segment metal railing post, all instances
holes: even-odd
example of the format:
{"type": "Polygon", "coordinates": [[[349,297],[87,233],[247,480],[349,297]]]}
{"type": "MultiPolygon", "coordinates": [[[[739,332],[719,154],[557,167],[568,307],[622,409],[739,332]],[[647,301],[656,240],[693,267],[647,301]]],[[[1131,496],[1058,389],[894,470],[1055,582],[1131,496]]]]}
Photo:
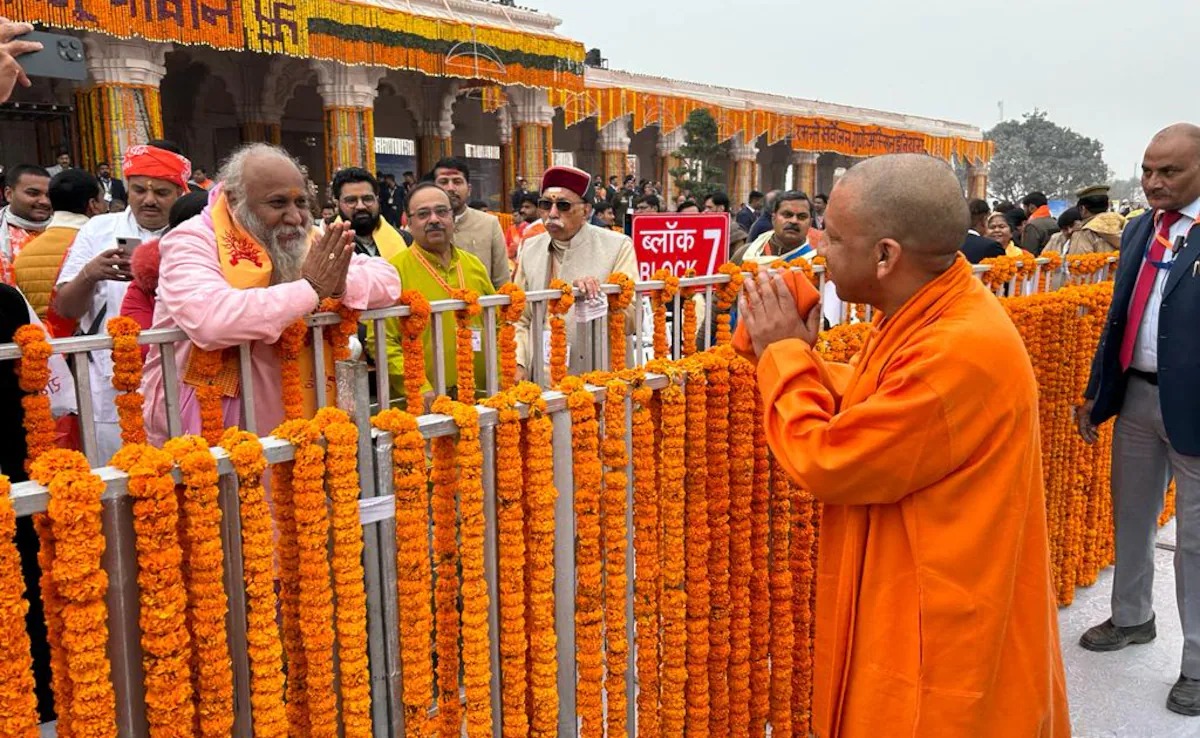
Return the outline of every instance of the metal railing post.
{"type": "Polygon", "coordinates": [[[555,512],[555,553],[554,557],[555,579],[555,624],[558,662],[559,736],[574,736],[578,734],[578,721],[576,713],[576,694],[577,672],[575,633],[575,593],[576,589],[574,496],[571,418],[569,411],[565,409],[552,413],[552,442],[554,465],[554,483],[558,493],[555,512]]]}

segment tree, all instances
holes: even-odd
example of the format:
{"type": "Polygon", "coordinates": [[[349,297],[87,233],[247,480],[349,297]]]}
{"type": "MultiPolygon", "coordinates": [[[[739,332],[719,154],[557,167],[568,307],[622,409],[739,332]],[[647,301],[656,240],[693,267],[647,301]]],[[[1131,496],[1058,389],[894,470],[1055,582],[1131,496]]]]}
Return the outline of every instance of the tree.
{"type": "Polygon", "coordinates": [[[1101,184],[1109,180],[1110,172],[1103,160],[1103,146],[1100,142],[1058,125],[1048,119],[1046,113],[1035,109],[1020,121],[1013,120],[1001,122],[985,134],[985,138],[995,142],[995,154],[990,165],[989,188],[994,196],[1016,202],[1032,191],[1041,191],[1049,197],[1073,200],[1076,192],[1090,185],[1101,184]]]}
{"type": "Polygon", "coordinates": [[[724,190],[724,171],[714,164],[723,154],[718,138],[717,122],[707,110],[699,109],[691,113],[684,125],[685,139],[684,145],[674,154],[681,159],[681,165],[668,170],[680,190],[688,189],[697,203],[701,203],[713,193],[724,190]]]}

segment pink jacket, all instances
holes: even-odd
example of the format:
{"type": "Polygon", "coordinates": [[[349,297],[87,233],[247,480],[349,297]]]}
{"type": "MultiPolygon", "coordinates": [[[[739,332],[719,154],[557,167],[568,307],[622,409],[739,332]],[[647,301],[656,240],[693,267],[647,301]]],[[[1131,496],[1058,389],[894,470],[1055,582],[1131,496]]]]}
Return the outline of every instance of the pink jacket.
{"type": "MultiPolygon", "coordinates": [[[[315,291],[303,280],[256,289],[238,290],[227,284],[217,257],[217,245],[207,209],[201,217],[192,219],[163,237],[161,245],[162,256],[153,328],[182,328],[196,345],[211,351],[252,342],[256,432],[264,436],[272,432],[283,420],[279,359],[274,344],[288,325],[315,310],[319,302],[315,291]]],[[[396,304],[401,290],[398,272],[385,260],[356,255],[351,262],[344,302],[353,309],[372,309],[396,304]]],[[[152,347],[147,363],[143,383],[147,429],[150,442],[160,446],[168,437],[160,349],[152,347]]],[[[184,433],[199,434],[199,410],[192,387],[180,384],[180,411],[184,433]]],[[[225,426],[242,425],[239,398],[225,400],[225,426]]],[[[178,342],[175,349],[180,378],[184,374],[191,343],[178,342]]]]}

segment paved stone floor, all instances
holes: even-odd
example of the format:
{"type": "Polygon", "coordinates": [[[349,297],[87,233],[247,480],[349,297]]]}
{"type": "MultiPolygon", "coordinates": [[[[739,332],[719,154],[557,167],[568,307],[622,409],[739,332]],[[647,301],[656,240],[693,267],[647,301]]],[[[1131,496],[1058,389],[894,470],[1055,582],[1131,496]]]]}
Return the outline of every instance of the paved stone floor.
{"type": "Polygon", "coordinates": [[[1156,558],[1155,603],[1158,637],[1153,643],[1110,654],[1091,653],[1078,646],[1078,638],[1088,628],[1105,620],[1109,615],[1112,569],[1104,570],[1095,586],[1077,591],[1074,604],[1060,611],[1059,619],[1068,687],[1074,738],[1200,738],[1200,717],[1183,717],[1170,712],[1164,707],[1168,691],[1179,675],[1182,635],[1175,600],[1173,566],[1174,522],[1161,530],[1156,558]]]}

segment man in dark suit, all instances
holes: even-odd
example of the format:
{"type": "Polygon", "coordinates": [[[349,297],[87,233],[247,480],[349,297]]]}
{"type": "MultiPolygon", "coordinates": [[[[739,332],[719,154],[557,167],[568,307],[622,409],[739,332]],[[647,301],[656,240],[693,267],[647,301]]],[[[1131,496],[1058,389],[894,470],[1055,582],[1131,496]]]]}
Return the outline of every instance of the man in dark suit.
{"type": "Polygon", "coordinates": [[[1143,157],[1142,187],[1153,210],[1135,219],[1124,231],[1112,302],[1081,407],[1075,412],[1081,435],[1089,444],[1097,440],[1096,426],[1116,415],[1112,455],[1112,486],[1116,558],[1110,619],[1082,634],[1080,645],[1092,651],[1115,651],[1156,638],[1152,593],[1157,522],[1168,483],[1174,477],[1177,493],[1177,549],[1174,557],[1177,601],[1184,633],[1181,675],[1166,700],[1168,710],[1200,717],[1200,361],[1200,332],[1195,327],[1200,301],[1200,126],[1179,123],[1155,135],[1143,157]]]}
{"type": "Polygon", "coordinates": [[[108,162],[100,162],[97,166],[97,177],[101,185],[103,197],[106,203],[110,203],[114,200],[127,201],[128,199],[126,188],[122,180],[111,177],[111,170],[108,162]]]}
{"type": "Polygon", "coordinates": [[[745,231],[749,232],[762,211],[764,196],[762,192],[755,190],[750,193],[748,198],[749,202],[743,205],[734,218],[735,222],[742,227],[745,231]]]}
{"type": "Polygon", "coordinates": [[[1005,256],[1005,250],[999,243],[982,235],[986,230],[986,224],[990,211],[987,202],[981,199],[973,199],[968,202],[971,224],[964,242],[960,249],[971,264],[978,264],[984,259],[1005,256]]]}

